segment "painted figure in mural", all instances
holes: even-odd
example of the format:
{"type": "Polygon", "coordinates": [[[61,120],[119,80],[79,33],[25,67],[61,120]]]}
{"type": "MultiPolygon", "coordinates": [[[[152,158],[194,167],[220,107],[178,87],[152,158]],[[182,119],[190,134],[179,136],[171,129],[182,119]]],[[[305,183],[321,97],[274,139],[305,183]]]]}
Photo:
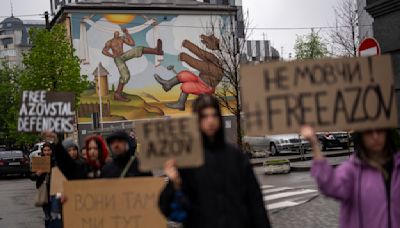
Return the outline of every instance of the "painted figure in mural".
{"type": "MultiPolygon", "coordinates": [[[[194,58],[186,53],[179,53],[179,60],[184,62],[199,71],[199,77],[190,71],[186,70],[175,72],[176,76],[169,80],[165,80],[156,74],[154,76],[157,82],[161,84],[163,88],[166,92],[170,90],[176,85],[181,84],[181,93],[177,102],[172,104],[166,104],[167,107],[174,109],[185,110],[185,104],[189,94],[199,95],[202,94],[213,94],[217,86],[224,76],[219,59],[212,53],[199,47],[188,40],[183,40],[182,46],[186,48],[198,57],[199,59],[194,58]]],[[[206,46],[206,48],[212,51],[219,49],[219,39],[212,35],[200,35],[201,42],[206,46]]],[[[169,66],[168,69],[173,71],[173,66],[169,66]]]]}
{"type": "Polygon", "coordinates": [[[132,47],[129,51],[123,52],[123,44],[126,44],[130,46],[135,46],[135,42],[131,36],[126,28],[121,30],[124,32],[124,36],[120,36],[118,31],[114,32],[114,36],[111,40],[107,41],[103,49],[102,53],[107,56],[113,58],[116,65],[118,69],[120,76],[119,83],[114,95],[114,99],[120,101],[128,102],[131,100],[123,95],[123,89],[125,85],[129,82],[130,78],[130,72],[125,62],[134,58],[138,58],[145,54],[159,55],[163,55],[162,42],[159,38],[157,41],[157,45],[155,48],[151,48],[140,46],[132,47]],[[111,52],[109,51],[111,48],[111,52]]]}

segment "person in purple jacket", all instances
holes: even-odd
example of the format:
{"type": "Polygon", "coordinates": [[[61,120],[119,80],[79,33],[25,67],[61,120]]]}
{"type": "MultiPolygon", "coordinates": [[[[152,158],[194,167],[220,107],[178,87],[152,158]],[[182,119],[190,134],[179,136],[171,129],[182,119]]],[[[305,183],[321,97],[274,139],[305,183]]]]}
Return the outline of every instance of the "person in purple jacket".
{"type": "Polygon", "coordinates": [[[355,133],[354,140],[355,153],[346,161],[335,169],[329,165],[327,159],[321,153],[318,140],[312,127],[306,126],[301,129],[301,133],[305,138],[311,142],[314,157],[311,174],[315,179],[321,192],[325,195],[340,201],[341,205],[340,214],[340,227],[345,228],[396,228],[400,227],[400,153],[398,153],[393,139],[393,132],[389,129],[377,129],[364,131],[355,133]]]}

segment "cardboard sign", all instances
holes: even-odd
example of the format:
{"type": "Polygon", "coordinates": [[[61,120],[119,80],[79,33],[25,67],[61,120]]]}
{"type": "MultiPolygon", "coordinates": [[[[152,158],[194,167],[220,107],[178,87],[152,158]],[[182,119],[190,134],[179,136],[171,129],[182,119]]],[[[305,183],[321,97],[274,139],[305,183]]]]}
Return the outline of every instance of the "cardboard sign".
{"type": "Polygon", "coordinates": [[[140,122],[136,123],[136,129],[138,144],[140,144],[140,169],[146,171],[153,169],[163,168],[165,161],[172,158],[176,160],[178,167],[197,167],[203,165],[203,150],[202,139],[199,130],[197,116],[190,116],[171,119],[159,119],[140,122]]]}
{"type": "Polygon", "coordinates": [[[58,167],[54,167],[51,169],[50,188],[50,195],[55,195],[58,193],[63,193],[63,183],[67,180],[58,167]]]}
{"type": "Polygon", "coordinates": [[[70,133],[74,131],[75,111],[75,95],[71,92],[59,92],[37,91],[24,91],[22,97],[21,105],[19,110],[18,127],[18,132],[37,132],[50,131],[60,133],[70,133]]]}
{"type": "Polygon", "coordinates": [[[49,173],[51,169],[51,165],[50,156],[42,156],[40,157],[32,157],[31,160],[31,171],[34,172],[40,171],[43,172],[49,173]]]}
{"type": "Polygon", "coordinates": [[[100,228],[120,228],[124,227],[135,228],[167,228],[167,222],[163,215],[159,212],[158,203],[159,195],[162,189],[166,185],[163,178],[148,177],[150,178],[137,178],[89,180],[79,181],[70,181],[64,182],[64,192],[68,199],[63,205],[63,219],[65,228],[89,228],[93,227],[100,228]]]}
{"type": "Polygon", "coordinates": [[[394,91],[392,65],[390,56],[380,56],[381,57],[333,59],[315,60],[292,62],[280,62],[255,65],[245,65],[241,67],[241,81],[242,97],[246,135],[251,136],[262,136],[268,134],[274,134],[298,132],[301,126],[307,124],[315,127],[317,131],[354,130],[361,130],[379,127],[380,128],[393,127],[397,126],[397,116],[396,99],[394,91]]]}

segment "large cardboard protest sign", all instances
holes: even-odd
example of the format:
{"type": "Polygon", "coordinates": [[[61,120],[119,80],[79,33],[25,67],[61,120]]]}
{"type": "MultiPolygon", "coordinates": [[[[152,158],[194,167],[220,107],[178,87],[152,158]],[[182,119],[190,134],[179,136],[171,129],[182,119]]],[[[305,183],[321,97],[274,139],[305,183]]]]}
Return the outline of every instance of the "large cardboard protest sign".
{"type": "Polygon", "coordinates": [[[139,156],[140,160],[140,169],[146,171],[161,168],[164,166],[165,161],[172,158],[176,160],[178,167],[197,167],[202,165],[204,160],[203,153],[202,141],[199,129],[197,116],[186,116],[188,117],[183,117],[167,119],[159,119],[137,122],[135,127],[136,129],[137,139],[140,146],[139,156]]]}
{"type": "Polygon", "coordinates": [[[49,173],[51,169],[51,165],[50,156],[42,156],[40,157],[32,157],[31,160],[31,171],[34,172],[40,171],[43,172],[49,173]]]}
{"type": "Polygon", "coordinates": [[[64,183],[64,192],[68,199],[63,206],[63,219],[65,228],[120,228],[124,227],[135,228],[167,228],[167,221],[160,212],[158,206],[159,195],[165,183],[164,178],[158,178],[150,177],[148,178],[131,178],[108,180],[104,179],[100,180],[68,181],[64,183]]]}
{"type": "Polygon", "coordinates": [[[63,193],[63,185],[65,181],[67,181],[66,177],[64,176],[58,167],[53,167],[51,170],[50,189],[50,195],[55,195],[61,193],[63,193]]]}
{"type": "Polygon", "coordinates": [[[75,95],[71,92],[59,92],[37,91],[24,91],[22,95],[21,105],[19,110],[18,127],[18,132],[36,132],[51,131],[59,133],[70,133],[74,131],[75,111],[75,95]]]}
{"type": "Polygon", "coordinates": [[[267,134],[274,134],[294,132],[298,132],[300,127],[305,124],[314,126],[319,131],[348,130],[360,130],[378,127],[393,127],[397,125],[397,117],[396,100],[394,91],[392,66],[390,56],[380,56],[380,57],[333,59],[270,63],[255,65],[245,65],[241,67],[241,82],[242,100],[244,109],[246,134],[250,136],[261,136],[267,134]]]}

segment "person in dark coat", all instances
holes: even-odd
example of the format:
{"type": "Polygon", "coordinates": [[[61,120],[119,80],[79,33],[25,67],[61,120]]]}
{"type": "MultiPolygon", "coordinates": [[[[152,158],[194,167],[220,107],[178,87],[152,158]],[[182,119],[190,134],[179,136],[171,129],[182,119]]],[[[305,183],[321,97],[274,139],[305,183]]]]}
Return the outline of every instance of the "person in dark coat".
{"type": "MultiPolygon", "coordinates": [[[[36,173],[32,174],[31,179],[32,180],[36,182],[36,189],[40,189],[39,188],[44,182],[47,179],[46,185],[47,189],[48,196],[49,202],[46,204],[42,206],[43,211],[45,216],[45,226],[46,228],[50,227],[52,221],[51,210],[51,201],[49,193],[50,191],[50,179],[51,173],[41,172],[43,171],[37,171],[36,173]]],[[[56,162],[55,161],[54,152],[53,154],[54,149],[53,145],[49,142],[45,142],[42,147],[41,152],[41,156],[50,156],[51,158],[51,167],[54,167],[56,162]]]]}
{"type": "MultiPolygon", "coordinates": [[[[77,144],[73,141],[73,139],[68,138],[63,141],[62,144],[64,150],[60,152],[64,154],[61,155],[60,154],[56,157],[63,159],[63,160],[66,164],[74,162],[70,165],[74,167],[75,168],[70,168],[74,173],[72,179],[83,179],[87,176],[88,170],[88,166],[85,160],[81,155],[79,152],[79,148],[77,144]],[[70,158],[66,157],[66,152],[70,156],[68,157],[70,158]],[[65,156],[64,158],[61,156],[65,156]]],[[[61,164],[61,161],[57,162],[61,164]]]]}
{"type": "Polygon", "coordinates": [[[151,176],[151,173],[146,173],[140,172],[138,168],[139,164],[138,158],[135,155],[137,144],[135,139],[131,137],[124,131],[116,131],[110,135],[107,139],[107,143],[111,151],[113,157],[112,162],[108,163],[102,168],[101,177],[108,178],[115,178],[120,177],[126,166],[127,170],[125,177],[146,176],[151,176]]]}
{"type": "Polygon", "coordinates": [[[227,143],[224,137],[224,129],[220,107],[216,99],[209,95],[200,95],[193,104],[193,112],[199,114],[199,124],[203,138],[205,163],[202,167],[187,169],[177,169],[173,159],[166,162],[164,169],[169,181],[159,198],[159,207],[162,212],[169,220],[183,223],[184,228],[203,228],[207,227],[220,228],[269,228],[270,224],[259,185],[247,158],[241,150],[227,143]]]}

